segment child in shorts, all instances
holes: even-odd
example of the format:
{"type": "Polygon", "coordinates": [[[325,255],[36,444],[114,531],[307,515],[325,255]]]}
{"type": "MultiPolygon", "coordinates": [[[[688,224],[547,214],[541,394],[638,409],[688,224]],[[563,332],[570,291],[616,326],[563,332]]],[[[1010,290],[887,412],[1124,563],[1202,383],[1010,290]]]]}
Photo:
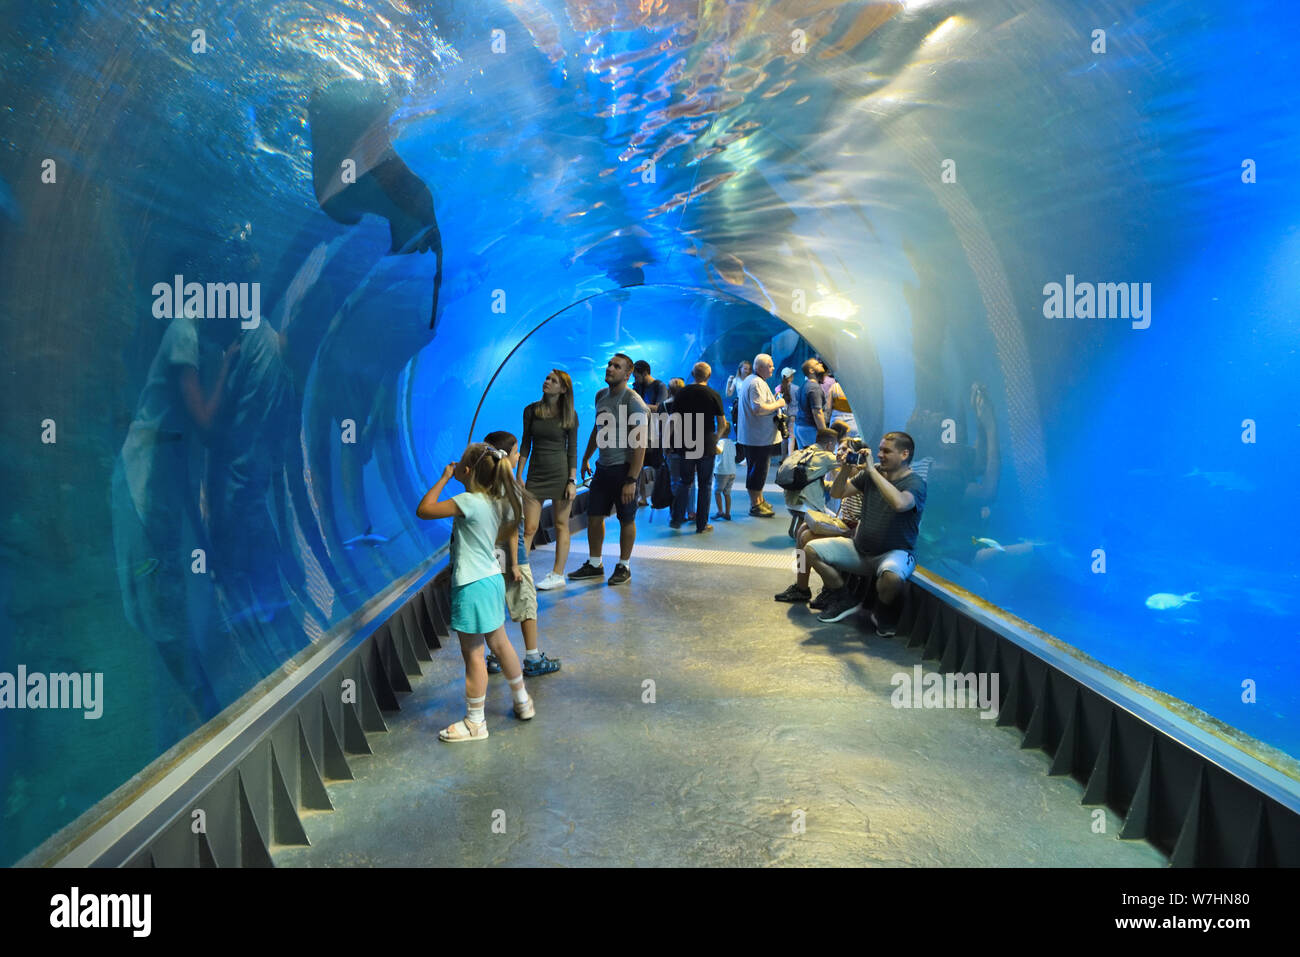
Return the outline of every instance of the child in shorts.
{"type": "MultiPolygon", "coordinates": [[[[504,574],[507,607],[511,620],[520,624],[526,650],[522,673],[527,677],[541,676],[560,670],[561,662],[542,653],[539,648],[538,635],[538,611],[537,594],[527,555],[526,538],[532,538],[524,523],[520,523],[515,534],[503,523],[497,545],[501,548],[514,551],[514,561],[509,560],[509,551],[506,551],[504,574]]],[[[485,437],[484,442],[505,453],[512,470],[517,470],[519,458],[517,437],[508,431],[494,431],[485,437]]],[[[502,670],[498,658],[489,649],[486,660],[488,674],[498,673],[502,670]]]]}
{"type": "Polygon", "coordinates": [[[448,463],[439,481],[425,494],[416,510],[421,519],[454,518],[451,546],[451,628],[457,631],[466,670],[466,716],[439,732],[440,740],[451,744],[488,738],[484,707],[488,677],[482,651],[484,641],[497,657],[510,685],[516,716],[525,721],[535,716],[534,705],[525,688],[521,665],[505,633],[503,605],[506,591],[494,548],[503,519],[512,526],[523,523],[523,504],[507,455],[485,443],[469,444],[459,462],[448,463]],[[462,483],[467,490],[442,503],[438,500],[452,476],[462,483]]]}
{"type": "Polygon", "coordinates": [[[736,449],[734,441],[730,438],[718,439],[714,471],[714,493],[718,512],[712,517],[731,521],[731,491],[736,478],[737,466],[735,457],[736,449]]]}

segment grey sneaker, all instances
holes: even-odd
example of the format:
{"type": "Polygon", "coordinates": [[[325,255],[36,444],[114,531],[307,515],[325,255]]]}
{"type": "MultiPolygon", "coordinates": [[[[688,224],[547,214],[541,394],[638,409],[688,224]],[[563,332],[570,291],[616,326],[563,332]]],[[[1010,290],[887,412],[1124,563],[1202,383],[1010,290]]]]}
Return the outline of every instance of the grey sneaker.
{"type": "Polygon", "coordinates": [[[613,586],[623,584],[629,581],[631,577],[630,570],[626,565],[620,563],[616,567],[614,571],[608,580],[608,585],[613,586]]]}

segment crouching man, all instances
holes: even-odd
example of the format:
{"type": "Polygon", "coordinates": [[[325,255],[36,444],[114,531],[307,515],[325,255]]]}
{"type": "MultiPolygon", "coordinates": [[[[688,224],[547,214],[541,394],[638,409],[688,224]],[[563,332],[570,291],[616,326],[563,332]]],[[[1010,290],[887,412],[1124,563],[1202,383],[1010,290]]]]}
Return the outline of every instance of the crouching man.
{"type": "Polygon", "coordinates": [[[818,621],[839,622],[863,608],[864,600],[844,587],[844,575],[860,575],[875,586],[867,589],[868,601],[873,591],[877,602],[871,616],[878,635],[893,635],[902,607],[902,587],[915,568],[915,545],[926,496],[926,482],[909,468],[914,454],[914,441],[906,432],[889,432],[881,439],[876,462],[869,447],[863,447],[859,456],[863,464],[842,467],[828,495],[840,499],[850,486],[862,494],[861,513],[852,539],[834,538],[810,541],[804,550],[809,565],[831,590],[818,621]]]}

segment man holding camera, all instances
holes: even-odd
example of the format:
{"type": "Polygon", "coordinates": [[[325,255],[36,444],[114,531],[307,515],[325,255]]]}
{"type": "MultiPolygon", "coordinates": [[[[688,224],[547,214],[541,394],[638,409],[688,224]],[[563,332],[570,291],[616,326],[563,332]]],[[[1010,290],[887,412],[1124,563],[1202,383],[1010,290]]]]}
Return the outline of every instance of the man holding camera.
{"type": "Polygon", "coordinates": [[[753,373],[743,381],[739,389],[737,442],[745,447],[745,456],[748,464],[746,486],[751,501],[750,516],[772,518],[776,514],[764,497],[764,487],[767,482],[772,448],[778,441],[778,429],[773,417],[780,410],[786,407],[786,400],[774,396],[765,380],[773,374],[774,364],[771,355],[759,354],[753,361],[753,373]]]}
{"type": "Polygon", "coordinates": [[[818,620],[824,622],[838,622],[861,610],[864,601],[844,587],[843,575],[859,575],[872,582],[879,603],[872,615],[878,635],[892,635],[901,611],[902,586],[915,568],[915,544],[926,497],[926,482],[910,468],[915,446],[910,434],[890,431],[880,440],[878,464],[874,461],[870,447],[863,445],[857,453],[840,452],[850,466],[841,469],[827,495],[840,499],[850,486],[862,493],[861,515],[852,540],[833,538],[810,541],[804,551],[809,565],[832,591],[818,620]]]}

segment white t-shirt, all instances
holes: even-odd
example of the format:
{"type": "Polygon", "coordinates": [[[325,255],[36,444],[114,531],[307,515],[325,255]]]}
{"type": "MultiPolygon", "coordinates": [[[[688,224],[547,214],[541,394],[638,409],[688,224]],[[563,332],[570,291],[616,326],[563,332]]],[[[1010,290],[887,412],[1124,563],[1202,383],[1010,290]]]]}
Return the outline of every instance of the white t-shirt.
{"type": "Polygon", "coordinates": [[[485,493],[467,491],[452,497],[461,514],[454,518],[451,552],[452,586],[461,586],[502,573],[496,555],[496,541],[499,527],[506,509],[505,503],[495,500],[485,493]]]}
{"type": "Polygon", "coordinates": [[[778,441],[778,433],[773,412],[762,412],[759,408],[759,404],[775,402],[775,398],[767,382],[756,374],[752,374],[743,381],[740,390],[740,398],[738,404],[738,431],[737,440],[740,444],[750,446],[771,446],[778,441]]]}
{"type": "Polygon", "coordinates": [[[723,438],[718,441],[718,445],[723,451],[716,455],[714,473],[716,475],[735,475],[737,471],[737,465],[735,459],[735,442],[729,438],[723,438]]]}
{"type": "Polygon", "coordinates": [[[178,387],[178,371],[186,366],[198,369],[200,363],[198,329],[195,319],[177,318],[169,323],[148,371],[146,382],[138,400],[136,412],[121,451],[124,473],[137,511],[143,516],[153,501],[165,492],[184,494],[187,490],[170,487],[183,481],[183,475],[157,475],[162,458],[183,468],[186,455],[185,442],[194,431],[178,387]]]}

